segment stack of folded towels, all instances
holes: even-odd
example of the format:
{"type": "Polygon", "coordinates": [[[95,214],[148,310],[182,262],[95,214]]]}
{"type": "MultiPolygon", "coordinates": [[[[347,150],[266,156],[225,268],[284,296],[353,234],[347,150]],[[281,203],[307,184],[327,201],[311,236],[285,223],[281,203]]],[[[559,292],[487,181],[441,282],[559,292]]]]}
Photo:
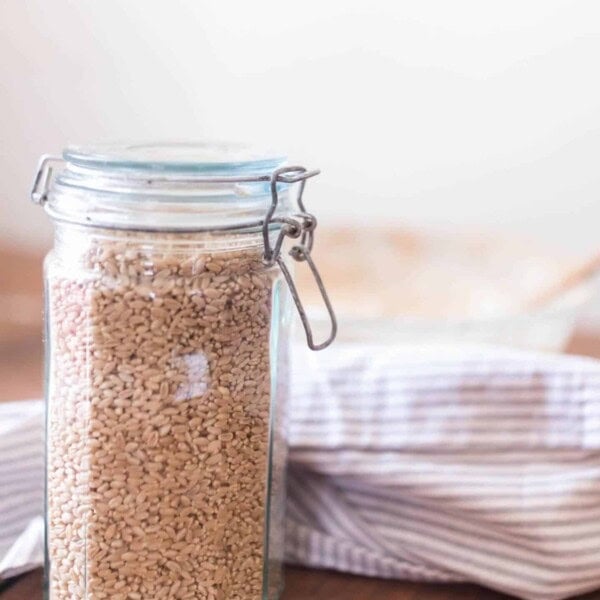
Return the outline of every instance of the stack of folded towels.
{"type": "MultiPolygon", "coordinates": [[[[473,581],[526,599],[547,600],[563,598],[600,587],[600,360],[482,347],[447,347],[409,348],[339,344],[320,354],[311,354],[298,347],[295,356],[289,429],[290,455],[286,552],[288,562],[380,577],[434,581],[473,581]]],[[[41,402],[0,405],[0,578],[38,564],[41,554],[42,411],[41,402]]]]}

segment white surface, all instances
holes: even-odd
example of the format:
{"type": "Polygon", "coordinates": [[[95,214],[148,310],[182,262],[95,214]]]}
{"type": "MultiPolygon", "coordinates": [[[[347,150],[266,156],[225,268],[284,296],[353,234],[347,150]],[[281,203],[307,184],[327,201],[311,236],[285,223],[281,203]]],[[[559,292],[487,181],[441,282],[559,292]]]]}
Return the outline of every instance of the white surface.
{"type": "Polygon", "coordinates": [[[327,222],[368,220],[488,226],[544,236],[557,243],[584,249],[596,243],[600,188],[600,81],[596,75],[600,44],[600,3],[590,0],[509,0],[505,2],[411,0],[407,1],[307,0],[300,6],[273,0],[243,3],[185,0],[78,1],[4,0],[0,3],[0,132],[0,236],[38,245],[48,238],[49,226],[43,213],[27,203],[27,192],[39,154],[59,150],[68,142],[134,138],[218,138],[254,141],[287,149],[290,155],[324,169],[320,180],[308,186],[309,203],[327,222]]]}
{"type": "Polygon", "coordinates": [[[22,533],[17,537],[7,552],[0,561],[0,578],[8,579],[32,570],[43,564],[44,560],[44,518],[40,515],[33,518],[22,533]]]}

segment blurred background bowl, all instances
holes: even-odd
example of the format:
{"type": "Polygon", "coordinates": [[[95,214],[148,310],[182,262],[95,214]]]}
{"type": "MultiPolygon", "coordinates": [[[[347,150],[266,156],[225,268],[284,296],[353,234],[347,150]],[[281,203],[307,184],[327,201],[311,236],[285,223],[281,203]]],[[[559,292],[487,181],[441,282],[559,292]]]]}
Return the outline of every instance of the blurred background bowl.
{"type": "MultiPolygon", "coordinates": [[[[577,271],[579,261],[556,248],[548,249],[527,240],[496,238],[471,232],[450,232],[378,228],[370,229],[344,228],[319,233],[315,247],[315,257],[331,296],[339,321],[339,339],[348,341],[385,342],[398,344],[481,343],[558,352],[565,348],[578,321],[583,318],[597,296],[598,276],[596,271],[582,278],[569,278],[569,274],[577,271]]],[[[319,332],[327,331],[327,317],[307,271],[300,266],[297,275],[312,318],[319,332]]]]}

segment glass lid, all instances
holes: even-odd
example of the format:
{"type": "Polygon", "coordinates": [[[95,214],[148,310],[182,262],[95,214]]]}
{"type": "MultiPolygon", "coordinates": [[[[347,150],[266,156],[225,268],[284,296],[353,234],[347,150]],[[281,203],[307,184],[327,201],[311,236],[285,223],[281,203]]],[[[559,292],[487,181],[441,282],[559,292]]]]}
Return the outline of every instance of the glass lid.
{"type": "Polygon", "coordinates": [[[110,143],[67,147],[63,154],[64,160],[76,167],[99,170],[119,170],[131,172],[158,173],[176,173],[203,176],[267,175],[286,163],[286,157],[282,153],[260,150],[252,146],[238,143],[206,142],[110,143]]]}

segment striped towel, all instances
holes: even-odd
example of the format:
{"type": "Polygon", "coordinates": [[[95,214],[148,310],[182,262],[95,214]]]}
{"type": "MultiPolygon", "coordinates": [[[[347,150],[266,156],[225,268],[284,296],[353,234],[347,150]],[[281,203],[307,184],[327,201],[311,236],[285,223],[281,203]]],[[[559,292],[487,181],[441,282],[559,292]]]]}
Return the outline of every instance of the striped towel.
{"type": "Polygon", "coordinates": [[[472,581],[524,598],[543,600],[563,598],[600,587],[600,362],[589,359],[488,348],[429,348],[424,350],[340,345],[323,353],[295,359],[287,524],[287,558],[291,562],[374,576],[431,581],[472,581]]]}
{"type": "MultiPolygon", "coordinates": [[[[286,559],[294,563],[382,577],[432,581],[473,581],[523,598],[545,600],[563,598],[600,587],[600,362],[589,359],[481,347],[412,349],[339,345],[317,355],[297,348],[293,371],[286,559]]],[[[41,403],[0,404],[0,577],[39,563],[41,555],[39,532],[42,474],[41,403]]]]}
{"type": "Polygon", "coordinates": [[[41,401],[22,401],[11,403],[0,403],[0,578],[10,577],[26,571],[41,564],[43,560],[43,519],[41,515],[43,504],[44,452],[43,437],[44,410],[41,401]]]}

